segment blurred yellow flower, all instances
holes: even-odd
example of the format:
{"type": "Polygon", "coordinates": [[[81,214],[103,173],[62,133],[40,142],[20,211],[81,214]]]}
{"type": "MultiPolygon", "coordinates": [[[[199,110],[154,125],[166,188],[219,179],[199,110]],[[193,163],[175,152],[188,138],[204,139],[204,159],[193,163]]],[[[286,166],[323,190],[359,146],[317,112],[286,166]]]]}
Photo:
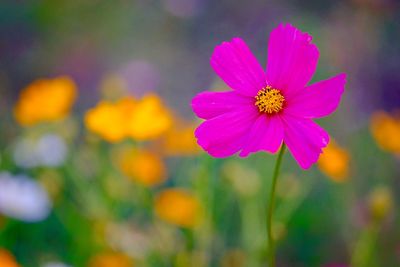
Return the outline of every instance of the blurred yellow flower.
{"type": "Polygon", "coordinates": [[[331,140],[326,148],[324,148],[322,153],[318,161],[318,166],[321,171],[322,172],[334,181],[339,182],[343,182],[348,178],[349,172],[349,164],[350,158],[349,153],[345,149],[341,147],[333,140],[331,140]]]}
{"type": "Polygon", "coordinates": [[[118,142],[125,138],[130,137],[137,140],[142,141],[155,138],[164,133],[170,126],[172,122],[172,118],[169,111],[162,103],[160,98],[156,95],[150,94],[139,100],[129,97],[125,97],[114,103],[106,101],[102,101],[95,107],[89,110],[85,116],[85,126],[91,131],[99,135],[106,140],[110,142],[118,142]]]}
{"type": "Polygon", "coordinates": [[[196,155],[201,151],[194,135],[194,131],[196,126],[194,123],[190,123],[182,120],[183,119],[175,118],[173,124],[170,129],[162,136],[161,141],[161,146],[163,153],[169,156],[185,156],[196,155]]]}
{"type": "Polygon", "coordinates": [[[43,79],[37,80],[30,84],[22,91],[14,109],[14,114],[17,121],[24,126],[28,126],[43,122],[50,122],[59,120],[67,116],[76,98],[76,86],[73,80],[66,76],[63,76],[52,79],[43,79]]]}
{"type": "Polygon", "coordinates": [[[104,253],[98,254],[93,257],[90,261],[89,263],[89,267],[132,267],[134,266],[133,262],[127,255],[117,252],[106,252],[104,253]]]}
{"type": "Polygon", "coordinates": [[[145,96],[138,102],[129,119],[127,123],[127,127],[128,135],[133,138],[137,140],[144,140],[153,139],[158,137],[162,134],[167,131],[172,124],[172,118],[171,113],[163,104],[161,100],[156,94],[150,94],[145,96]]]}
{"type": "Polygon", "coordinates": [[[133,110],[136,102],[133,98],[124,98],[119,101],[115,103],[104,101],[99,102],[96,107],[93,108],[86,112],[84,120],[86,127],[91,131],[97,134],[106,140],[110,142],[116,142],[120,141],[126,137],[127,135],[126,125],[129,112],[133,110]]]}
{"type": "Polygon", "coordinates": [[[175,188],[173,189],[167,189],[161,192],[156,196],[155,203],[155,212],[157,216],[166,221],[172,224],[179,226],[191,228],[195,226],[199,222],[200,204],[197,198],[191,193],[183,189],[175,188]]]}
{"type": "Polygon", "coordinates": [[[378,111],[372,115],[370,126],[370,129],[374,138],[378,145],[381,149],[392,153],[399,154],[400,152],[400,116],[393,116],[383,111],[378,111]]]}
{"type": "Polygon", "coordinates": [[[368,201],[369,205],[370,212],[373,218],[379,220],[383,219],[389,214],[393,207],[393,198],[391,192],[389,188],[384,186],[380,186],[376,188],[370,193],[368,201]]]}
{"type": "Polygon", "coordinates": [[[4,249],[0,249],[0,267],[18,267],[20,266],[16,261],[14,257],[11,253],[4,249]]]}
{"type": "Polygon", "coordinates": [[[166,167],[162,159],[157,154],[147,150],[141,149],[137,149],[129,148],[121,150],[118,154],[117,164],[122,173],[134,181],[136,181],[146,186],[154,186],[160,184],[165,181],[166,177],[166,167]]]}

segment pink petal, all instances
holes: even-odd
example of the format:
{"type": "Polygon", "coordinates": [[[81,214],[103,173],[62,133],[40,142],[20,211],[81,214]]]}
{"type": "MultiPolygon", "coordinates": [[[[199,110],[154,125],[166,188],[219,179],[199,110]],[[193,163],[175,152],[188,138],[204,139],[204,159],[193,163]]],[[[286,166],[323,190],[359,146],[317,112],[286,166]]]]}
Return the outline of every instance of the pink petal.
{"type": "Polygon", "coordinates": [[[299,118],[288,115],[283,115],[282,119],[284,123],[284,142],[288,147],[293,156],[301,167],[304,169],[310,168],[312,164],[318,160],[319,156],[322,152],[322,148],[326,147],[329,141],[329,136],[327,132],[314,122],[310,119],[299,118]]]}
{"type": "Polygon", "coordinates": [[[258,151],[263,150],[274,153],[278,150],[282,143],[283,137],[283,124],[279,116],[269,116],[265,114],[261,114],[258,118],[252,127],[249,133],[249,137],[247,143],[240,154],[241,157],[246,157],[249,153],[258,151]]]}
{"type": "Polygon", "coordinates": [[[205,119],[210,119],[225,113],[235,110],[239,109],[242,105],[254,105],[254,98],[246,97],[235,92],[236,91],[222,92],[206,92],[201,93],[194,97],[191,104],[194,111],[198,117],[205,119]]]}
{"type": "Polygon", "coordinates": [[[196,129],[195,134],[198,144],[211,155],[215,157],[226,157],[234,154],[243,148],[248,137],[248,132],[258,116],[258,112],[255,107],[250,106],[242,108],[239,110],[229,112],[204,122],[196,129]]]}
{"type": "Polygon", "coordinates": [[[271,32],[268,47],[267,74],[267,79],[272,87],[282,90],[286,96],[298,90],[301,90],[311,79],[316,69],[319,55],[318,49],[312,42],[312,36],[306,33],[302,33],[301,31],[289,24],[281,24],[271,32]]]}
{"type": "Polygon", "coordinates": [[[254,97],[260,89],[266,86],[265,72],[244,41],[239,38],[234,38],[229,42],[224,42],[215,48],[210,62],[213,69],[226,84],[238,92],[243,95],[254,97]]]}
{"type": "Polygon", "coordinates": [[[308,118],[318,118],[326,116],[335,111],[339,104],[342,94],[343,94],[346,81],[346,74],[340,74],[324,81],[319,82],[307,87],[300,91],[294,96],[288,99],[284,112],[296,116],[308,118]]]}

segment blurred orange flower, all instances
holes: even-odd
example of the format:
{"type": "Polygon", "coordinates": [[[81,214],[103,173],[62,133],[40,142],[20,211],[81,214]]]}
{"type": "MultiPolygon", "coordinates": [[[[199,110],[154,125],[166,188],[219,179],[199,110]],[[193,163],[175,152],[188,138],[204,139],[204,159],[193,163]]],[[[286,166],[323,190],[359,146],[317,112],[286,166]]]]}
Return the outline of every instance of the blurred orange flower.
{"type": "Polygon", "coordinates": [[[179,226],[190,228],[194,227],[198,223],[199,219],[200,208],[200,204],[197,198],[191,193],[183,189],[175,188],[173,189],[167,189],[161,192],[156,196],[155,203],[155,212],[157,216],[166,221],[172,224],[179,226]]]}
{"type": "Polygon", "coordinates": [[[99,254],[96,255],[91,259],[89,263],[89,267],[133,267],[134,265],[132,260],[126,255],[121,253],[115,252],[107,252],[99,254]]]}
{"type": "Polygon", "coordinates": [[[371,119],[370,128],[372,134],[376,142],[381,149],[392,153],[399,154],[400,152],[400,116],[393,116],[383,111],[378,111],[373,114],[371,119]]]}
{"type": "Polygon", "coordinates": [[[339,182],[343,182],[348,178],[349,172],[349,164],[350,158],[349,153],[345,149],[341,147],[333,140],[331,140],[327,147],[323,149],[323,152],[320,157],[318,161],[318,166],[321,171],[322,172],[334,181],[339,182]]]}
{"type": "Polygon", "coordinates": [[[20,266],[16,261],[14,257],[11,253],[4,249],[0,249],[0,267],[18,267],[20,266]]]}
{"type": "Polygon", "coordinates": [[[120,151],[118,157],[117,161],[118,166],[122,173],[134,181],[136,181],[146,186],[154,186],[160,184],[165,181],[166,177],[166,167],[163,161],[160,156],[148,150],[140,149],[128,148],[130,149],[124,149],[120,151]]]}
{"type": "Polygon", "coordinates": [[[62,76],[52,79],[44,79],[36,80],[25,88],[20,94],[19,99],[14,108],[14,114],[17,122],[24,126],[28,126],[43,122],[50,122],[59,120],[67,116],[76,98],[76,86],[73,80],[66,76],[62,76]]]}
{"type": "Polygon", "coordinates": [[[95,107],[89,110],[85,116],[85,124],[88,129],[110,142],[117,142],[128,137],[141,141],[152,139],[158,137],[170,127],[172,120],[169,110],[163,105],[160,98],[155,95],[151,94],[145,96],[141,99],[137,100],[131,97],[125,97],[114,103],[106,101],[102,101],[95,107]]]}
{"type": "Polygon", "coordinates": [[[162,136],[161,141],[161,146],[163,153],[169,156],[189,156],[198,154],[201,151],[199,146],[194,135],[194,131],[196,126],[195,123],[190,123],[178,118],[175,118],[172,127],[162,136]]]}

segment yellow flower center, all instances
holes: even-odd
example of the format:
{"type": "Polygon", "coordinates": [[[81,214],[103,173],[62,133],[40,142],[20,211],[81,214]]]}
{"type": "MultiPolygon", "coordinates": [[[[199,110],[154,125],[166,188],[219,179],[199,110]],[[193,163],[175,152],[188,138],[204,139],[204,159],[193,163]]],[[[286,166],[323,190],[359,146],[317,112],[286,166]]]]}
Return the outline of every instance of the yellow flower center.
{"type": "Polygon", "coordinates": [[[283,106],[285,99],[284,97],[279,90],[275,89],[274,90],[271,86],[267,86],[259,91],[255,97],[256,101],[255,104],[258,108],[260,112],[268,113],[269,114],[276,113],[280,112],[283,108],[283,106]]]}

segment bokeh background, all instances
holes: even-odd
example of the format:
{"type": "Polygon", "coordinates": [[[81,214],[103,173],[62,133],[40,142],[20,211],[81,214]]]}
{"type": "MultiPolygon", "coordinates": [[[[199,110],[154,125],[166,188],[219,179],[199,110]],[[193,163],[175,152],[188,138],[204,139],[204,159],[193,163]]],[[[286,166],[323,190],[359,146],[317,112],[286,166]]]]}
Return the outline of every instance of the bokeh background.
{"type": "Polygon", "coordinates": [[[318,122],[330,132],[333,139],[316,166],[307,171],[301,171],[290,155],[286,153],[278,188],[278,198],[273,227],[278,244],[278,267],[345,266],[400,266],[400,234],[398,210],[400,186],[400,6],[397,0],[302,1],[296,0],[277,1],[148,0],[126,1],[89,0],[77,1],[4,1],[0,5],[0,267],[54,267],[203,266],[240,267],[265,266],[266,233],[265,228],[265,207],[275,156],[261,153],[245,158],[213,159],[198,149],[192,132],[199,122],[191,111],[190,102],[195,93],[205,90],[227,90],[208,65],[214,46],[237,35],[247,42],[264,66],[269,32],[281,22],[288,22],[311,34],[320,51],[320,61],[314,81],[325,79],[339,72],[347,72],[348,81],[341,105],[335,114],[318,122]]]}

